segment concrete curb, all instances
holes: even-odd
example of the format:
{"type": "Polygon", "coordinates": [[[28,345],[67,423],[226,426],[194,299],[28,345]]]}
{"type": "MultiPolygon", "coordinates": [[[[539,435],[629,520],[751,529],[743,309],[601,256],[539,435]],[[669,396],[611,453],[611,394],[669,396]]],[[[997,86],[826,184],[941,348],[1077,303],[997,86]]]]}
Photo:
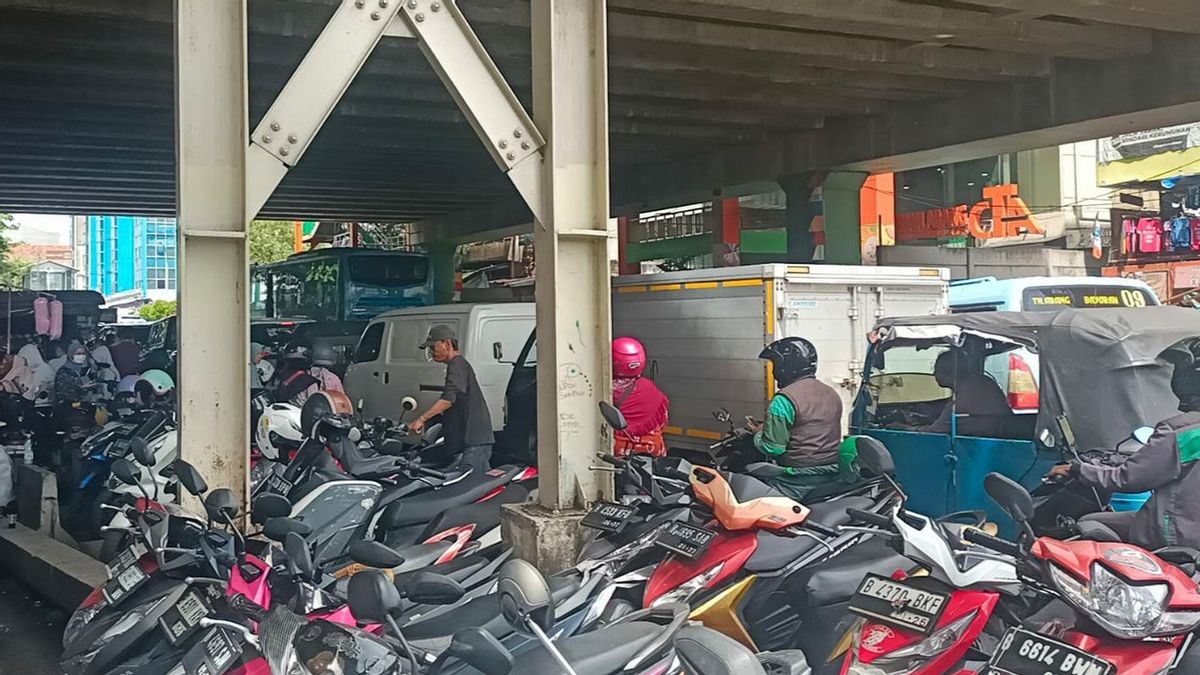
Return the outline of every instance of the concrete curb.
{"type": "Polygon", "coordinates": [[[0,568],[58,606],[70,612],[77,608],[80,602],[97,586],[106,581],[106,570],[102,563],[62,543],[21,525],[12,529],[0,528],[0,568]]]}

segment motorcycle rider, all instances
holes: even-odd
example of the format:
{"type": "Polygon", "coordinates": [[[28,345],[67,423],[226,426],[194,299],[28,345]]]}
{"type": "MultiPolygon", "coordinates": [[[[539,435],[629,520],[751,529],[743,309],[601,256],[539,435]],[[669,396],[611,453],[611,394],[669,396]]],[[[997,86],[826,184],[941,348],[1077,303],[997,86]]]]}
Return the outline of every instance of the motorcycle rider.
{"type": "Polygon", "coordinates": [[[313,355],[311,346],[301,341],[293,341],[284,347],[280,368],[276,373],[275,399],[279,402],[289,402],[301,408],[309,396],[321,390],[320,381],[309,372],[313,366],[313,355]]]}
{"type": "Polygon", "coordinates": [[[462,452],[462,463],[471,467],[477,472],[488,471],[494,440],[489,410],[472,366],[460,352],[456,333],[452,327],[445,325],[434,325],[418,348],[429,350],[433,360],[447,365],[445,384],[440,399],[407,426],[412,433],[421,433],[428,421],[439,415],[443,415],[445,451],[452,454],[462,452]]]}
{"type": "Polygon", "coordinates": [[[668,421],[669,409],[669,400],[652,380],[642,377],[646,366],[646,352],[640,341],[630,337],[618,337],[612,343],[613,375],[613,396],[616,406],[623,413],[628,426],[614,434],[614,454],[620,458],[633,454],[645,454],[657,457],[664,457],[667,451],[663,431],[668,421]]]}
{"type": "Polygon", "coordinates": [[[839,394],[831,387],[816,378],[818,358],[816,347],[805,338],[789,337],[771,343],[760,353],[759,358],[770,361],[779,392],[771,399],[764,424],[752,426],[754,447],[786,469],[785,474],[770,480],[772,486],[797,499],[802,499],[813,487],[840,479],[842,472],[839,448],[842,438],[843,403],[839,394]]]}
{"type": "Polygon", "coordinates": [[[1171,382],[1172,391],[1179,400],[1180,413],[1160,422],[1149,441],[1118,467],[1076,462],[1056,466],[1049,472],[1051,477],[1075,477],[1086,485],[1113,492],[1140,492],[1153,490],[1154,494],[1138,512],[1105,512],[1086,515],[1079,520],[1097,522],[1114,531],[1121,540],[1152,550],[1165,546],[1200,547],[1200,511],[1195,507],[1200,501],[1200,471],[1195,471],[1200,454],[1200,336],[1183,341],[1165,352],[1161,357],[1174,366],[1171,382]]]}
{"type": "Polygon", "coordinates": [[[94,398],[96,383],[95,373],[90,360],[90,356],[87,349],[82,343],[76,341],[71,343],[67,355],[67,359],[56,373],[54,389],[56,398],[59,403],[68,404],[90,401],[94,398]]]}
{"type": "Polygon", "coordinates": [[[342,380],[332,368],[336,365],[337,356],[333,347],[327,344],[313,345],[312,355],[314,363],[309,372],[319,382],[321,390],[345,392],[342,380]]]}

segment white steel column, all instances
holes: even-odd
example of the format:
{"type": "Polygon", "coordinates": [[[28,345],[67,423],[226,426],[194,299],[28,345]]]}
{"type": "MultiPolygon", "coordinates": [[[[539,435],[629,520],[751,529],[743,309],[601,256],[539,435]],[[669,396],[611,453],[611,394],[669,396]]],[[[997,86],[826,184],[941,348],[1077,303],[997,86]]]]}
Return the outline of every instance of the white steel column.
{"type": "Polygon", "coordinates": [[[178,286],[180,299],[178,390],[182,457],[197,467],[212,487],[229,487],[245,499],[249,440],[249,346],[246,180],[247,122],[246,0],[175,0],[177,199],[179,243],[178,286]]]}
{"type": "Polygon", "coordinates": [[[542,180],[544,218],[535,224],[537,325],[540,372],[538,379],[538,460],[541,471],[540,502],[553,510],[579,508],[607,492],[612,480],[608,473],[589,471],[597,453],[610,451],[597,403],[611,395],[610,337],[610,283],[607,250],[607,225],[609,204],[606,9],[606,0],[532,0],[532,43],[535,124],[546,140],[542,180]]]}

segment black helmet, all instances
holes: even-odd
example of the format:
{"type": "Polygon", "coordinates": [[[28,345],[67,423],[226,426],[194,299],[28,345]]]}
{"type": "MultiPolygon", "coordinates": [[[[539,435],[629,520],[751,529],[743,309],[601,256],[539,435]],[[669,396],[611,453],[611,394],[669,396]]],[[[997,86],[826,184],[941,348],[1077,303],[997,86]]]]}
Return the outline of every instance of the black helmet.
{"type": "Polygon", "coordinates": [[[314,357],[312,348],[308,343],[299,341],[293,341],[285,345],[283,352],[283,359],[292,363],[297,366],[305,369],[309,368],[313,365],[314,357]]]}
{"type": "Polygon", "coordinates": [[[1200,337],[1192,337],[1180,342],[1168,349],[1162,354],[1162,358],[1174,366],[1171,382],[1172,391],[1179,400],[1181,409],[1191,410],[1200,409],[1200,337]]]}
{"type": "Polygon", "coordinates": [[[788,337],[771,343],[759,354],[759,358],[769,360],[773,366],[774,377],[781,388],[801,379],[815,376],[818,362],[817,350],[813,344],[806,339],[798,337],[788,337]]]}
{"type": "Polygon", "coordinates": [[[326,367],[331,367],[337,364],[338,358],[337,352],[333,346],[327,343],[318,343],[313,346],[311,352],[314,365],[326,367]]]}

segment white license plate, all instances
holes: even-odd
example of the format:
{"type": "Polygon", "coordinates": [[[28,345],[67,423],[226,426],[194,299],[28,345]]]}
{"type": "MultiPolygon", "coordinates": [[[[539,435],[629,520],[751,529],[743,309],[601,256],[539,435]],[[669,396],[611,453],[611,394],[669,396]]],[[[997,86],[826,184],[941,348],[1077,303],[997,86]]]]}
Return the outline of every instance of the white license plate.
{"type": "Polygon", "coordinates": [[[137,561],[122,571],[106,584],[102,592],[109,605],[114,607],[149,580],[149,576],[142,570],[137,561]]]}
{"type": "Polygon", "coordinates": [[[909,583],[894,580],[875,574],[868,574],[864,578],[847,608],[853,613],[895,626],[928,634],[936,627],[938,620],[949,601],[949,594],[924,590],[909,583]]]}
{"type": "Polygon", "coordinates": [[[106,565],[107,578],[112,579],[120,572],[139,560],[148,552],[148,548],[140,541],[135,541],[130,547],[126,549],[115,559],[106,565]]]}
{"type": "Polygon", "coordinates": [[[177,645],[193,632],[200,623],[209,613],[209,609],[197,592],[189,589],[158,621],[170,644],[177,645]]]}

